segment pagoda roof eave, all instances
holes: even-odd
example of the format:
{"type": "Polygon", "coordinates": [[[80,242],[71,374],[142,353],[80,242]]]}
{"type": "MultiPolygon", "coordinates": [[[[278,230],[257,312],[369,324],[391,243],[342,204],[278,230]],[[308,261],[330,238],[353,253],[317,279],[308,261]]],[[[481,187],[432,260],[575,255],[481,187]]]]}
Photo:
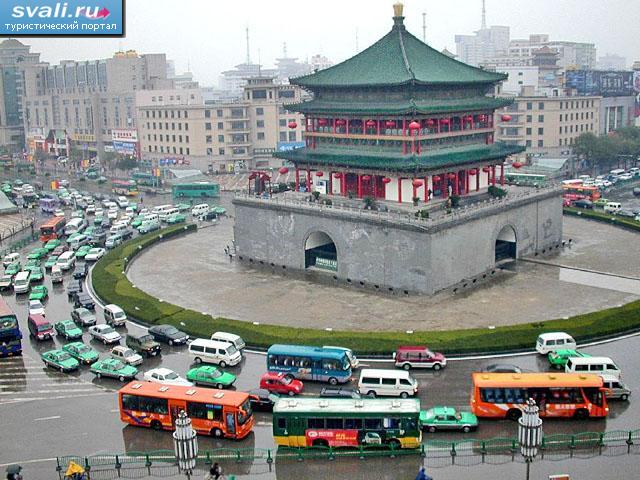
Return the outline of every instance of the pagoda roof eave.
{"type": "Polygon", "coordinates": [[[498,142],[490,145],[473,146],[435,151],[422,155],[398,155],[371,153],[372,154],[360,153],[352,154],[348,152],[327,151],[319,153],[304,148],[283,152],[274,153],[275,157],[298,164],[318,165],[339,168],[379,169],[390,171],[414,172],[418,170],[437,170],[504,158],[510,155],[525,151],[524,147],[498,142]]]}

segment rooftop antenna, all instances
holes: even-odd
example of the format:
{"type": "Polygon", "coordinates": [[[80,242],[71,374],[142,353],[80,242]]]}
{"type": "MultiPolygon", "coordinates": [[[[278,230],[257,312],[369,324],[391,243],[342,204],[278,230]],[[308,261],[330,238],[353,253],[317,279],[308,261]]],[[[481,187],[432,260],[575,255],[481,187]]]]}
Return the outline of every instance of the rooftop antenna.
{"type": "Polygon", "coordinates": [[[486,0],[482,0],[482,14],[481,29],[484,30],[487,28],[486,23],[486,0]]]}
{"type": "Polygon", "coordinates": [[[423,34],[423,42],[426,43],[426,12],[423,12],[422,15],[423,22],[422,26],[423,34]]]}
{"type": "Polygon", "coordinates": [[[249,28],[247,25],[246,30],[246,63],[249,64],[251,63],[250,54],[249,32],[249,28]]]}

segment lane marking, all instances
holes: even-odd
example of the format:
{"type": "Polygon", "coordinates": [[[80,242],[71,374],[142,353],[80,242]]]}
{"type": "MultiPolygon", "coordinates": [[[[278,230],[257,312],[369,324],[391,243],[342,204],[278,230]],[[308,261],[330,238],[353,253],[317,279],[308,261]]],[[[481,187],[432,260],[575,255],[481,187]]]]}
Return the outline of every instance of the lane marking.
{"type": "Polygon", "coordinates": [[[53,458],[34,459],[28,460],[24,460],[16,461],[9,463],[0,464],[0,468],[10,466],[8,465],[20,464],[18,465],[31,464],[38,463],[51,462],[56,461],[56,457],[51,457],[53,458]]]}
{"type": "Polygon", "coordinates": [[[55,400],[64,399],[73,399],[89,397],[104,395],[112,395],[114,392],[103,392],[99,393],[77,395],[56,396],[36,397],[27,397],[10,399],[4,400],[0,400],[0,406],[6,405],[10,405],[16,403],[20,403],[30,401],[55,400]]]}
{"type": "Polygon", "coordinates": [[[58,415],[58,416],[43,417],[37,418],[36,418],[33,420],[34,422],[39,421],[43,421],[50,420],[59,419],[62,417],[58,415]]]}
{"type": "MultiPolygon", "coordinates": [[[[26,393],[42,394],[47,393],[52,393],[67,392],[70,390],[66,389],[61,389],[63,390],[38,390],[27,392],[26,393]]],[[[80,389],[76,390],[72,390],[75,392],[88,392],[95,391],[95,389],[80,389]]],[[[14,395],[17,393],[21,393],[19,392],[0,392],[0,395],[14,395]]]]}

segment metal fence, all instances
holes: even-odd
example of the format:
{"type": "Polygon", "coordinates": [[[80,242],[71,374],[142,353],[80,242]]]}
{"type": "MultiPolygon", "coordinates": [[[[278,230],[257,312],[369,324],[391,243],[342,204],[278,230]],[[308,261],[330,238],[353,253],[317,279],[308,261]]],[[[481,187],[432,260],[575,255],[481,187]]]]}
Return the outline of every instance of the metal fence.
{"type": "MultiPolygon", "coordinates": [[[[400,449],[388,447],[361,446],[357,448],[336,448],[326,447],[266,449],[260,448],[224,448],[199,452],[198,465],[209,465],[215,462],[259,462],[270,464],[277,460],[330,460],[347,457],[365,459],[369,457],[385,457],[392,458],[411,455],[429,458],[452,458],[470,456],[504,455],[514,457],[519,456],[519,447],[517,438],[507,438],[477,439],[472,438],[454,441],[436,440],[426,440],[419,449],[400,449]]],[[[631,431],[619,430],[604,432],[584,432],[573,434],[553,434],[544,437],[540,449],[540,457],[579,450],[595,450],[601,453],[603,448],[618,447],[625,447],[628,453],[632,446],[640,442],[640,429],[631,431]]],[[[87,456],[67,456],[57,457],[57,471],[63,471],[71,460],[88,469],[121,469],[129,467],[150,467],[159,465],[176,465],[175,453],[171,449],[145,452],[129,452],[125,454],[102,454],[87,456]]]]}

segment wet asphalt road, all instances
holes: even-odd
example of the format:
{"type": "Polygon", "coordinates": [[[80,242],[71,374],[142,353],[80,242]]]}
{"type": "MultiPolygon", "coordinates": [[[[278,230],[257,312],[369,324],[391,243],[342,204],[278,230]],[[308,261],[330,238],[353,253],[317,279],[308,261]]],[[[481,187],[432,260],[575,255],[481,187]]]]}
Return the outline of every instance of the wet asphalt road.
{"type": "MultiPolygon", "coordinates": [[[[0,464],[53,458],[57,455],[136,452],[173,448],[170,433],[153,431],[124,425],[118,418],[116,392],[120,385],[118,381],[107,379],[96,380],[86,367],[72,374],[60,374],[44,367],[39,358],[39,353],[62,345],[65,341],[57,337],[53,342],[37,342],[27,336],[23,341],[24,356],[0,360],[0,417],[3,421],[0,439],[0,464]]],[[[303,478],[370,479],[413,478],[421,459],[416,457],[394,459],[391,470],[389,460],[340,459],[334,462],[308,462],[276,461],[271,470],[261,462],[227,466],[227,472],[250,478],[303,478]]],[[[531,370],[547,370],[547,360],[536,355],[526,355],[504,360],[453,361],[441,372],[414,372],[420,383],[420,398],[424,408],[434,405],[446,405],[467,408],[470,388],[470,373],[490,363],[509,362],[531,370]]],[[[534,465],[540,474],[571,472],[578,478],[619,478],[634,471],[637,465],[637,456],[612,452],[613,456],[575,461],[560,457],[553,461],[534,465]],[[613,469],[621,475],[607,476],[613,469]]],[[[524,466],[502,457],[488,457],[486,465],[478,465],[479,457],[457,459],[458,467],[450,468],[451,459],[425,459],[437,479],[460,478],[472,474],[474,478],[494,478],[497,474],[509,479],[523,471],[524,466]]],[[[640,428],[640,402],[632,395],[630,402],[612,402],[610,416],[607,420],[587,421],[545,421],[545,434],[640,428]]],[[[584,349],[588,353],[612,356],[624,371],[623,379],[636,394],[640,394],[639,350],[640,336],[584,349]]],[[[241,442],[199,438],[200,448],[204,450],[222,447],[235,448],[272,448],[270,415],[257,413],[254,433],[241,442]]],[[[506,421],[482,421],[478,431],[469,435],[440,433],[427,438],[446,439],[512,437],[516,435],[516,424],[506,421]]],[[[254,389],[265,368],[264,355],[248,354],[241,365],[228,369],[239,376],[236,387],[240,390],[254,389]]],[[[183,374],[191,367],[183,348],[163,346],[163,356],[145,361],[137,378],[142,378],[142,371],[161,365],[183,374]]],[[[49,287],[50,296],[46,304],[47,317],[53,321],[69,318],[71,307],[63,287],[52,287],[47,275],[44,284],[49,287]]],[[[52,461],[25,465],[26,478],[55,478],[52,461]]],[[[4,297],[18,314],[22,329],[26,331],[27,297],[4,293],[4,297]]],[[[83,339],[104,356],[106,349],[102,344],[90,341],[86,333],[83,339]]],[[[307,383],[306,394],[317,393],[322,385],[307,383]]],[[[141,328],[128,323],[126,331],[135,331],[141,328]]],[[[104,322],[99,307],[96,312],[99,322],[104,322]]],[[[392,368],[390,363],[374,366],[392,368]]]]}

